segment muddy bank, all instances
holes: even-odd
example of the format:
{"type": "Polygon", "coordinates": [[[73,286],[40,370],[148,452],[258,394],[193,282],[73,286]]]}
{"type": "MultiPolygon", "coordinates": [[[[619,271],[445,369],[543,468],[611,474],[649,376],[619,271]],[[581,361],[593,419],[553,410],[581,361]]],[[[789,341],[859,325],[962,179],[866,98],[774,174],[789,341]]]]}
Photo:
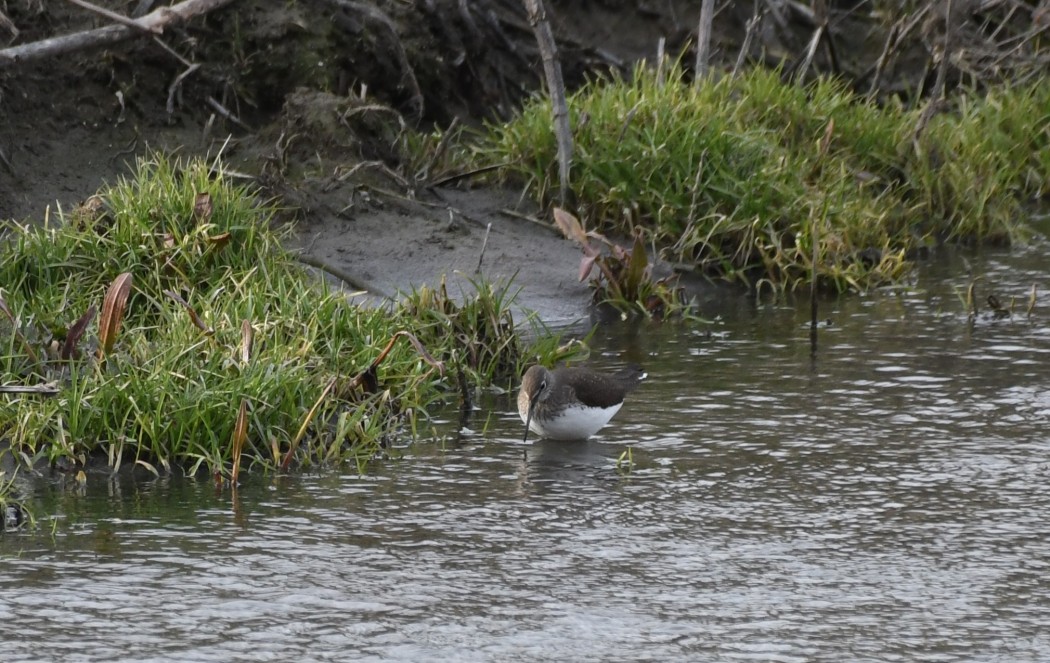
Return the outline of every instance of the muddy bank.
{"type": "MultiPolygon", "coordinates": [[[[299,224],[295,247],[351,273],[359,284],[367,285],[372,292],[393,297],[399,291],[425,284],[436,286],[445,276],[450,294],[473,291],[472,278],[509,283],[519,308],[515,319],[521,319],[522,309],[536,311],[545,322],[562,326],[588,317],[589,288],[575,278],[575,267],[581,255],[578,249],[551,230],[509,214],[518,204],[518,196],[510,190],[484,189],[474,191],[441,190],[446,207],[376,194],[365,194],[353,214],[342,213],[327,203],[319,203],[319,213],[309,215],[299,224]]],[[[332,195],[337,206],[343,197],[332,195]]],[[[363,297],[375,301],[374,294],[363,297]]]]}
{"type": "MultiPolygon", "coordinates": [[[[223,161],[275,198],[299,229],[294,245],[367,283],[374,292],[391,294],[448,277],[450,293],[468,287],[480,264],[485,279],[513,280],[520,306],[539,311],[545,321],[562,324],[588,316],[589,292],[574,277],[579,250],[552,231],[519,218],[537,212],[517,191],[488,187],[411,190],[372,167],[351,178],[344,175],[363,162],[384,162],[395,172],[402,166],[396,143],[405,126],[447,125],[454,117],[469,125],[510,116],[523,97],[539,87],[539,59],[530,30],[519,3],[478,3],[473,12],[450,3],[422,3],[412,10],[399,3],[375,3],[382,13],[356,10],[356,3],[331,3],[319,14],[295,3],[242,2],[191,22],[166,37],[169,44],[203,66],[174,87],[172,81],[186,69],[146,39],[2,71],[3,109],[0,144],[9,166],[0,168],[0,217],[37,221],[78,204],[105,183],[127,174],[135,159],[154,150],[191,155],[222,155],[223,161]],[[347,120],[347,98],[391,111],[366,111],[347,120]],[[237,115],[236,122],[215,112],[211,100],[237,115]]],[[[568,79],[579,84],[587,71],[627,63],[654,48],[659,34],[687,34],[688,13],[641,10],[617,3],[590,3],[587,9],[570,6],[556,14],[565,38],[562,55],[568,79]]],[[[106,23],[73,7],[59,6],[37,12],[11,12],[26,41],[106,23]]],[[[107,3],[117,12],[128,9],[120,3],[107,3]]]]}

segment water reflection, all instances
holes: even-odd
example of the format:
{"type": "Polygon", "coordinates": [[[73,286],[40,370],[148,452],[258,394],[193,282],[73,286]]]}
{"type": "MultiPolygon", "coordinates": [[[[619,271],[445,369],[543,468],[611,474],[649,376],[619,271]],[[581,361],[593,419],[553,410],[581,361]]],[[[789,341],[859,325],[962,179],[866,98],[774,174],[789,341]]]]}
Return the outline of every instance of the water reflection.
{"type": "MultiPolygon", "coordinates": [[[[62,514],[58,531],[1,538],[0,615],[20,636],[0,640],[0,659],[157,660],[713,660],[748,661],[939,660],[1050,660],[1049,520],[1050,422],[1050,303],[1040,294],[1034,316],[968,321],[959,298],[972,277],[930,264],[912,288],[827,303],[816,361],[810,357],[804,307],[771,307],[738,297],[707,313],[723,320],[711,333],[674,324],[603,328],[596,336],[595,364],[643,361],[651,375],[598,437],[586,442],[521,444],[522,425],[509,398],[489,403],[470,426],[487,434],[465,432],[457,444],[422,444],[368,476],[253,477],[237,496],[180,478],[149,481],[91,479],[85,490],[52,484],[41,489],[36,509],[62,514]],[[624,473],[616,460],[630,446],[635,466],[624,473]]],[[[969,260],[1001,300],[1046,288],[1042,255],[1024,252],[969,260]]]]}

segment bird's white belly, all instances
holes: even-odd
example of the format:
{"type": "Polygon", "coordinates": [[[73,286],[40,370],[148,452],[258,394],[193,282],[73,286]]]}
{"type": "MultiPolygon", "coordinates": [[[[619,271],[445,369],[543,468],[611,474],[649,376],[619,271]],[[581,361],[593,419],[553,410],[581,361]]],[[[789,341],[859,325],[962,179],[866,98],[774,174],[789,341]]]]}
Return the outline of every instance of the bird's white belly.
{"type": "Polygon", "coordinates": [[[559,440],[574,440],[588,438],[605,426],[621,407],[622,403],[605,408],[587,408],[578,406],[565,408],[557,417],[549,419],[541,419],[534,413],[529,429],[545,438],[559,440]]]}

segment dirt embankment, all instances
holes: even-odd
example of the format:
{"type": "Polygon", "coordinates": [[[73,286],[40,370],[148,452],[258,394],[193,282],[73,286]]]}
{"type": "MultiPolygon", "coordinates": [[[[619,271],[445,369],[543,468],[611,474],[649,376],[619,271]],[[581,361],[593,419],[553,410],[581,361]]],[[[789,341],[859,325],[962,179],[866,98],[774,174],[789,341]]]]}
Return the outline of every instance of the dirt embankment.
{"type": "MultiPolygon", "coordinates": [[[[500,212],[522,204],[513,192],[487,189],[427,190],[385,173],[402,170],[397,138],[403,126],[446,126],[455,118],[469,124],[509,117],[525,96],[538,88],[539,57],[523,10],[518,2],[421,2],[411,6],[395,2],[274,3],[263,0],[242,0],[166,32],[162,40],[179,58],[148,37],[0,69],[0,217],[39,220],[58,204],[66,210],[126,172],[135,158],[154,148],[188,154],[220,154],[230,167],[251,177],[297,219],[303,247],[387,294],[458,272],[472,276],[480,263],[486,278],[514,277],[523,290],[521,304],[542,310],[545,319],[572,319],[585,313],[587,290],[572,278],[576,249],[553,233],[500,212]]],[[[565,38],[562,55],[568,80],[579,83],[587,71],[628,62],[655,47],[657,36],[688,29],[666,14],[607,3],[564,3],[576,13],[556,12],[565,38]]],[[[7,5],[7,15],[20,31],[16,44],[112,23],[68,3],[39,3],[28,0],[7,5]]],[[[132,15],[134,2],[103,2],[108,9],[132,15]]]]}
{"type": "MultiPolygon", "coordinates": [[[[472,275],[480,262],[486,278],[516,276],[523,305],[541,310],[546,319],[569,319],[584,313],[588,293],[574,280],[576,249],[553,233],[505,212],[530,210],[513,191],[425,186],[428,173],[410,172],[397,143],[403,127],[446,126],[454,120],[470,125],[511,116],[523,98],[540,88],[540,57],[520,0],[473,0],[271,2],[267,0],[241,0],[170,29],[158,40],[146,37],[0,69],[0,218],[42,219],[49,204],[68,208],[127,171],[127,165],[150,149],[216,155],[271,193],[299,221],[300,241],[307,250],[387,292],[429,282],[456,269],[472,275]]],[[[688,48],[696,29],[700,3],[682,0],[567,0],[548,3],[568,84],[579,85],[591,72],[625,68],[638,58],[655,56],[662,40],[665,53],[675,55],[688,48]]],[[[831,2],[827,34],[810,65],[813,71],[837,71],[862,87],[874,83],[887,91],[914,90],[933,75],[930,53],[940,15],[934,4],[909,23],[888,21],[868,2],[831,2]]],[[[798,3],[768,3],[753,22],[751,1],[722,4],[713,31],[714,59],[731,67],[746,40],[749,60],[800,66],[820,19],[798,3]]],[[[109,24],[113,21],[68,3],[15,0],[3,8],[18,34],[0,24],[0,39],[17,44],[109,24]]],[[[120,14],[138,16],[163,4],[149,0],[110,0],[98,3],[120,14]]],[[[980,17],[957,1],[957,13],[966,25],[980,17]]]]}

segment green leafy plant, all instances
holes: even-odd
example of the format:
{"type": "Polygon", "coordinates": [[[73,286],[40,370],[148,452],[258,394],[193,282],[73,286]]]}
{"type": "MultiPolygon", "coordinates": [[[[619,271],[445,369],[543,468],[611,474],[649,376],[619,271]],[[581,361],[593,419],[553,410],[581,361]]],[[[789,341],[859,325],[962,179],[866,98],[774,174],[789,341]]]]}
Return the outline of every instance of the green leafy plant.
{"type": "MultiPolygon", "coordinates": [[[[891,99],[880,106],[851,92],[842,83],[823,79],[804,85],[782,80],[779,72],[760,69],[692,84],[674,64],[662,76],[642,64],[628,80],[617,77],[593,81],[569,100],[576,148],[571,178],[580,219],[591,231],[635,237],[639,232],[671,261],[705,273],[751,284],[768,283],[786,291],[815,279],[830,290],[861,290],[901,279],[908,271],[908,257],[934,241],[1015,241],[1025,237],[1023,208],[1028,199],[1045,197],[1050,189],[1050,84],[1045,79],[987,92],[963,91],[917,135],[918,114],[891,99]],[[825,228],[811,247],[815,220],[825,228]]],[[[503,164],[502,176],[520,182],[544,205],[552,205],[557,163],[548,100],[537,99],[512,121],[493,127],[473,152],[476,164],[503,164]]]]}
{"type": "Polygon", "coordinates": [[[650,316],[659,317],[683,311],[685,307],[681,289],[676,285],[674,276],[658,280],[653,279],[647,252],[642,240],[642,233],[636,231],[632,249],[626,249],[596,232],[586,232],[575,215],[555,207],[553,214],[556,224],[566,237],[576,242],[584,253],[580,264],[579,277],[581,281],[596,273],[591,282],[596,301],[610,304],[623,311],[640,310],[650,316]]]}

